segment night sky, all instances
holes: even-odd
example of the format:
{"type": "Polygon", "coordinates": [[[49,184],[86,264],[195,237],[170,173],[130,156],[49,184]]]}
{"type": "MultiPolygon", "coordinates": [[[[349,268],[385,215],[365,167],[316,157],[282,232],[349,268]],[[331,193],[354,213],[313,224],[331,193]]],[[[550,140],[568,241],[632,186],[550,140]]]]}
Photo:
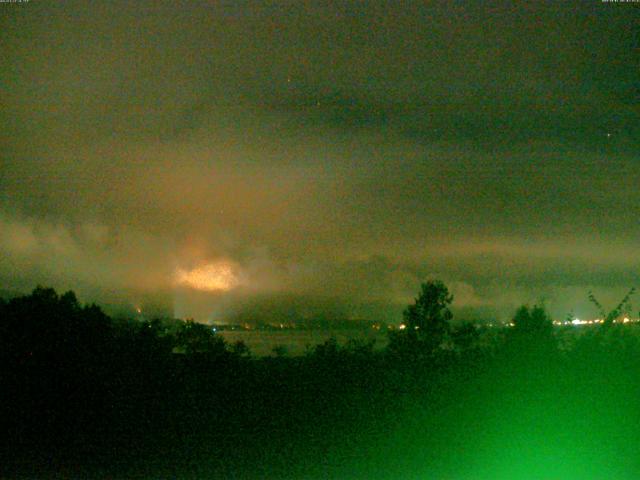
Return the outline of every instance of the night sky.
{"type": "Polygon", "coordinates": [[[609,306],[640,280],[640,3],[566,2],[328,2],[324,1],[108,2],[31,0],[27,3],[0,3],[0,291],[29,291],[37,284],[75,290],[83,301],[165,310],[172,314],[216,321],[237,316],[330,316],[397,321],[425,278],[441,278],[453,291],[459,317],[506,317],[520,304],[544,300],[554,317],[596,316],[586,297],[590,289],[609,306]]]}

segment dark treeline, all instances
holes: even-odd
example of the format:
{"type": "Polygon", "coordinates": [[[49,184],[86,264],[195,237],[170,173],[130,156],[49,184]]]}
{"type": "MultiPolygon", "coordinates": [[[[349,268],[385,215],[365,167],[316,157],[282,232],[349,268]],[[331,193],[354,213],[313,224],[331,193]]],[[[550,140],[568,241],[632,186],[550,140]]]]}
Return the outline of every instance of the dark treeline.
{"type": "Polygon", "coordinates": [[[404,311],[404,329],[393,331],[384,351],[357,340],[339,346],[333,339],[312,348],[304,357],[288,357],[280,350],[271,357],[255,358],[241,342],[231,346],[205,326],[191,322],[175,323],[114,320],[96,306],[82,306],[71,291],[60,296],[52,289],[38,288],[30,295],[0,302],[0,376],[1,478],[248,478],[285,479],[348,478],[555,479],[636,478],[640,475],[640,374],[640,337],[636,324],[606,324],[581,328],[554,328],[543,306],[521,307],[514,315],[512,328],[492,329],[473,324],[455,325],[449,307],[454,300],[443,283],[432,281],[423,284],[416,300],[404,311]]]}

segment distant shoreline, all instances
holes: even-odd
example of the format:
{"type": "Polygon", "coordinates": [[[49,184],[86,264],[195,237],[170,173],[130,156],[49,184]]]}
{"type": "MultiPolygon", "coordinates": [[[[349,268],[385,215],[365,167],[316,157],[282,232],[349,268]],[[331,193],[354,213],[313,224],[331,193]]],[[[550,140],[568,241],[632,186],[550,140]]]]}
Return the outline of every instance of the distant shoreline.
{"type": "Polygon", "coordinates": [[[217,333],[222,336],[227,343],[232,344],[238,341],[244,342],[249,349],[252,355],[263,357],[275,355],[274,349],[283,347],[282,352],[289,356],[297,356],[304,355],[308,350],[334,337],[339,345],[344,345],[350,340],[367,342],[374,341],[374,349],[382,349],[388,344],[388,338],[385,331],[364,330],[356,329],[351,330],[341,329],[332,330],[310,329],[291,329],[289,330],[275,330],[271,331],[263,330],[224,330],[217,333]]]}

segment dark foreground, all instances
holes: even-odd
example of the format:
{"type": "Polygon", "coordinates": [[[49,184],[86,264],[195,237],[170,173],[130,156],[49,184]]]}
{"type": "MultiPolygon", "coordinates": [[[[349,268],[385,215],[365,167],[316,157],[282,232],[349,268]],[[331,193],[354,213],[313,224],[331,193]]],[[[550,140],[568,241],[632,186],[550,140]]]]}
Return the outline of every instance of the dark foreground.
{"type": "Polygon", "coordinates": [[[116,323],[94,307],[81,307],[73,297],[42,289],[29,296],[2,304],[0,416],[2,436],[0,466],[1,478],[355,479],[640,479],[640,342],[635,326],[605,326],[591,329],[579,337],[568,331],[523,328],[490,334],[474,328],[450,329],[447,342],[435,346],[418,338],[394,338],[383,352],[357,341],[342,348],[329,340],[302,357],[251,358],[241,345],[229,346],[191,324],[169,336],[159,323],[116,323]]]}

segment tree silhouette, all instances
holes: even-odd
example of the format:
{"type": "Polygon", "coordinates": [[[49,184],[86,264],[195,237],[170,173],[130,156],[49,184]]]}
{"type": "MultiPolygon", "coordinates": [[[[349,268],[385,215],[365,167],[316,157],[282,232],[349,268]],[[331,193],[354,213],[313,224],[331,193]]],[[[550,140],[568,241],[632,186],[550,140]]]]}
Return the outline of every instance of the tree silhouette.
{"type": "Polygon", "coordinates": [[[511,348],[510,352],[513,358],[518,358],[522,360],[545,359],[551,359],[553,352],[557,351],[557,344],[553,329],[553,323],[544,306],[539,305],[535,305],[531,308],[526,305],[522,305],[516,312],[512,320],[513,326],[508,332],[507,337],[507,345],[511,348]]]}
{"type": "Polygon", "coordinates": [[[514,325],[514,331],[520,333],[524,333],[537,336],[542,335],[547,336],[552,334],[553,325],[551,319],[543,306],[535,305],[532,309],[525,305],[524,305],[517,310],[512,322],[514,325]]]}
{"type": "Polygon", "coordinates": [[[426,337],[435,337],[441,340],[449,329],[449,322],[452,318],[452,314],[449,307],[453,300],[453,296],[449,293],[448,289],[443,282],[437,280],[427,282],[422,284],[420,293],[412,305],[408,306],[403,313],[405,324],[409,332],[415,332],[420,335],[426,337]]]}
{"type": "Polygon", "coordinates": [[[403,311],[404,329],[391,335],[390,340],[390,349],[397,351],[413,350],[417,353],[433,353],[445,342],[450,331],[450,322],[453,316],[449,308],[453,300],[453,296],[443,282],[438,280],[429,280],[421,285],[420,293],[413,303],[403,311]]]}
{"type": "Polygon", "coordinates": [[[3,309],[3,335],[7,350],[13,358],[44,362],[55,362],[74,366],[80,362],[88,361],[103,351],[110,329],[110,321],[100,308],[94,305],[84,307],[79,304],[75,294],[71,291],[59,296],[54,289],[38,286],[30,295],[15,298],[8,302],[3,309]]]}

